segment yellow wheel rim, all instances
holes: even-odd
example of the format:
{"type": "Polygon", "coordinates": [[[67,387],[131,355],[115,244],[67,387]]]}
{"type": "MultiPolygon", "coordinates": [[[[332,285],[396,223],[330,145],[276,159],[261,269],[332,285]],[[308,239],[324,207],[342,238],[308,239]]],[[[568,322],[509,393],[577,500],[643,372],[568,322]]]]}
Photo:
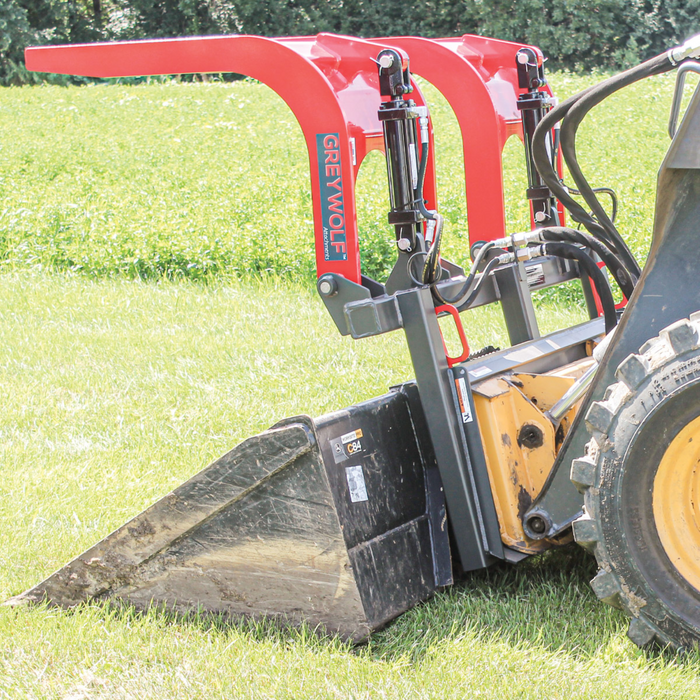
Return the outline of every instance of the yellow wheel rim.
{"type": "Polygon", "coordinates": [[[652,498],[655,523],[661,542],[667,555],[680,574],[695,588],[700,590],[700,416],[682,429],[667,448],[659,465],[654,481],[652,498]]]}

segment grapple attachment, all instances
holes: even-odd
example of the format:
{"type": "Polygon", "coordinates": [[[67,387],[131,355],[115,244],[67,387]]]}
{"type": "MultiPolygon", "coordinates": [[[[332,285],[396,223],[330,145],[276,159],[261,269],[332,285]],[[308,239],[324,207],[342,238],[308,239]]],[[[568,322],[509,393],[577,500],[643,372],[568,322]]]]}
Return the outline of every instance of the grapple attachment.
{"type": "Polygon", "coordinates": [[[305,415],[288,419],[247,440],[33,588],[13,600],[47,601],[67,608],[92,599],[125,601],[141,609],[156,604],[178,611],[198,610],[235,616],[276,617],[295,625],[305,621],[356,641],[453,581],[443,493],[415,385],[407,384],[377,399],[313,420],[305,415]]]}

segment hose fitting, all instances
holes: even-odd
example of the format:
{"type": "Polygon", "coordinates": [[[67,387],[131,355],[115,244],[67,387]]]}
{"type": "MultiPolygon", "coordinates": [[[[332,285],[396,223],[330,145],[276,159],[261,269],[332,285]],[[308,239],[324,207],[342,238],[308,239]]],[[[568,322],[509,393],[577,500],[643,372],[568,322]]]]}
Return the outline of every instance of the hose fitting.
{"type": "Polygon", "coordinates": [[[538,246],[534,246],[514,249],[512,252],[507,252],[497,256],[495,259],[498,260],[499,265],[509,264],[515,262],[520,262],[543,256],[545,254],[543,244],[538,246]]]}
{"type": "Polygon", "coordinates": [[[700,58],[700,33],[690,38],[683,44],[668,51],[668,57],[671,64],[675,66],[680,62],[688,58],[700,58]]]}
{"type": "Polygon", "coordinates": [[[413,112],[418,115],[420,130],[420,139],[422,144],[427,144],[429,140],[429,127],[428,108],[425,106],[418,106],[413,108],[413,112]]]}
{"type": "Polygon", "coordinates": [[[494,246],[498,247],[515,249],[521,246],[525,246],[531,243],[545,242],[545,238],[543,236],[543,229],[538,228],[530,231],[518,232],[504,238],[498,239],[493,241],[494,246]]]}

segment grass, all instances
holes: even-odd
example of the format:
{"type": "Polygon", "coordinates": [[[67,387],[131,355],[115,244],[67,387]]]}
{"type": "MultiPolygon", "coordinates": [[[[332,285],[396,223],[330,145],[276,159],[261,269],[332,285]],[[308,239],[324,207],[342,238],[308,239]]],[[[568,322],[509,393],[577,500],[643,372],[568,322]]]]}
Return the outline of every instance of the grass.
{"type": "MultiPolygon", "coordinates": [[[[238,83],[58,86],[7,88],[0,93],[0,202],[0,262],[13,269],[32,267],[81,271],[92,276],[121,275],[146,278],[199,278],[225,274],[239,277],[267,271],[308,282],[313,277],[312,222],[307,156],[300,129],[281,99],[263,85],[242,81],[238,83]]],[[[605,102],[583,123],[579,150],[582,162],[594,185],[612,185],[621,197],[620,226],[635,250],[643,255],[649,244],[656,172],[668,144],[664,129],[673,83],[669,76],[650,79],[605,102]]],[[[466,262],[468,252],[462,157],[458,125],[448,105],[432,87],[425,84],[436,126],[440,208],[446,219],[445,253],[458,262],[466,262]]],[[[386,175],[382,156],[374,152],[363,165],[358,182],[358,215],[365,273],[385,279],[393,260],[392,234],[386,221],[386,175]]],[[[506,146],[504,165],[508,228],[511,232],[528,226],[522,146],[513,138],[506,146]]],[[[551,79],[558,94],[564,98],[597,79],[558,73],[551,79]]]]}
{"type": "MultiPolygon", "coordinates": [[[[310,206],[305,157],[299,129],[277,99],[261,85],[244,82],[234,84],[12,88],[1,91],[0,211],[0,382],[4,398],[0,424],[0,599],[29,587],[244,438],[295,412],[319,414],[377,395],[411,375],[408,353],[399,334],[357,342],[339,337],[307,280],[312,276],[310,206]]],[[[587,586],[594,565],[574,547],[513,568],[504,566],[469,575],[463,582],[400,618],[357,649],[305,629],[296,631],[196,617],[176,619],[156,610],[144,615],[89,605],[70,613],[44,608],[0,609],[0,698],[474,698],[698,698],[700,658],[638,651],[625,637],[625,616],[599,604],[587,586]]],[[[582,129],[581,159],[595,184],[613,184],[622,196],[621,227],[641,254],[649,244],[655,174],[666,146],[664,124],[672,83],[660,77],[596,110],[582,129]]],[[[459,261],[465,257],[465,222],[456,121],[432,92],[438,135],[440,197],[448,221],[447,254],[459,261]]],[[[361,173],[358,190],[363,241],[379,252],[367,257],[368,271],[381,276],[390,254],[384,204],[375,187],[385,176],[381,159],[371,158],[361,173]]],[[[509,230],[527,225],[519,147],[510,141],[505,156],[509,230]]],[[[465,318],[471,346],[506,343],[498,308],[479,310],[465,318]]],[[[551,330],[580,319],[581,310],[548,305],[546,297],[538,307],[542,329],[551,330]]],[[[560,74],[552,81],[564,98],[594,79],[560,74]]]]}
{"type": "MultiPolygon", "coordinates": [[[[398,334],[357,343],[338,337],[318,298],[296,284],[156,282],[104,280],[28,271],[0,275],[0,380],[6,400],[0,423],[2,478],[0,498],[0,599],[29,587],[238,442],[284,416],[302,412],[318,414],[382,393],[388,385],[409,378],[407,352],[398,334]]],[[[469,697],[576,698],[697,697],[700,660],[642,653],[626,640],[624,615],[598,603],[587,585],[594,566],[585,553],[571,548],[516,568],[500,567],[468,576],[465,581],[408,613],[356,650],[308,630],[284,631],[269,625],[232,625],[204,618],[176,619],[156,611],[143,615],[90,605],[71,613],[47,609],[0,609],[0,698],[396,698],[469,697]]],[[[504,340],[497,308],[470,314],[469,334],[475,345],[504,340]]],[[[540,309],[543,327],[554,328],[567,320],[566,312],[540,309]]]]}

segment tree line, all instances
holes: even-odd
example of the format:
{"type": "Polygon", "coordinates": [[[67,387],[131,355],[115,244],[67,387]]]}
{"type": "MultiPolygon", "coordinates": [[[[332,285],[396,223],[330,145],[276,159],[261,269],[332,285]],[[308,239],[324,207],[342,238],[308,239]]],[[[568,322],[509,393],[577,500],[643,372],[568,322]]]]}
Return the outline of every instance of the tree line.
{"type": "Polygon", "coordinates": [[[674,45],[700,30],[700,0],[410,0],[196,0],[0,0],[0,84],[20,84],[42,79],[24,70],[23,49],[29,45],[240,33],[270,36],[307,35],[323,31],[367,37],[396,35],[449,36],[472,33],[538,45],[550,60],[549,67],[576,70],[623,68],[674,45]]]}

